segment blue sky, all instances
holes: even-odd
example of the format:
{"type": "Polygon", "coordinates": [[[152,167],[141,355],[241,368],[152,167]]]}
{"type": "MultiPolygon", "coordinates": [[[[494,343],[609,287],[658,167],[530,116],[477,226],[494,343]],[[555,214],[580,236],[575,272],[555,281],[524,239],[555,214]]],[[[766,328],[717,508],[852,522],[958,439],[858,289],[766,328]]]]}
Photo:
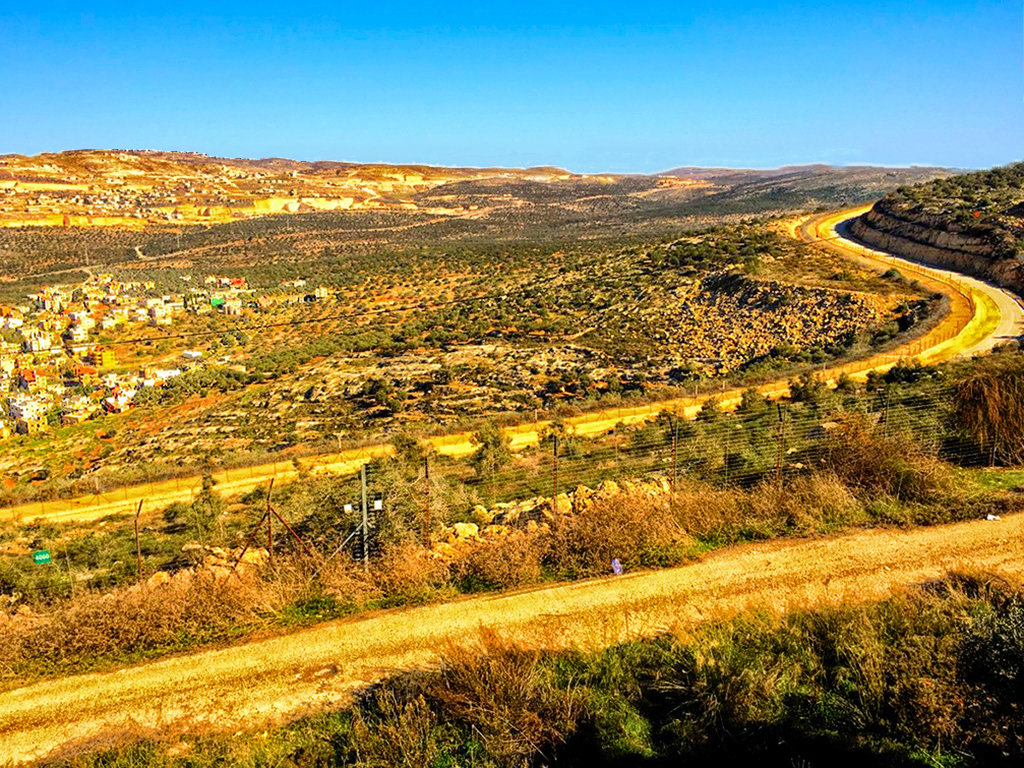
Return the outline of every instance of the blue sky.
{"type": "Polygon", "coordinates": [[[882,4],[712,2],[472,3],[225,2],[177,3],[146,11],[145,4],[60,3],[0,14],[0,152],[33,153],[85,147],[189,150],[224,156],[518,166],[553,164],[579,171],[652,172],[681,165],[772,166],[805,162],[907,164],[985,167],[1024,158],[1021,6],[1018,0],[1000,2],[894,1],[882,4]]]}

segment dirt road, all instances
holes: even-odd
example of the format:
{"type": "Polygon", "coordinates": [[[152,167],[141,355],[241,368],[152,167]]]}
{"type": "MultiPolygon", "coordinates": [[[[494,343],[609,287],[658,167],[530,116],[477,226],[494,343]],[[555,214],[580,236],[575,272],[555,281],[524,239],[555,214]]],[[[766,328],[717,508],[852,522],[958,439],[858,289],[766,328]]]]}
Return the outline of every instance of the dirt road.
{"type": "MultiPolygon", "coordinates": [[[[924,336],[890,352],[859,361],[824,369],[821,376],[831,382],[844,373],[863,380],[869,371],[885,371],[901,360],[915,358],[931,364],[963,355],[981,354],[1000,342],[1020,334],[1024,328],[1024,310],[1015,296],[996,286],[946,270],[925,266],[865,247],[842,237],[835,231],[842,223],[867,211],[868,206],[791,221],[791,235],[809,242],[818,242],[861,264],[880,271],[894,267],[931,290],[949,296],[951,312],[939,325],[924,336]]],[[[160,509],[175,501],[189,502],[200,489],[202,478],[197,476],[134,486],[106,493],[70,499],[35,503],[0,509],[0,521],[43,519],[58,521],[86,521],[113,514],[133,514],[138,501],[144,498],[147,510],[160,509]]],[[[632,424],[646,421],[665,409],[691,419],[710,395],[676,399],[635,407],[604,409],[564,420],[580,436],[593,436],[612,429],[617,423],[632,424]]],[[[228,495],[245,492],[274,479],[279,483],[295,481],[299,474],[291,460],[276,463],[221,471],[213,474],[219,492],[228,495]]],[[[382,444],[301,460],[311,472],[347,473],[356,471],[363,462],[391,452],[391,446],[382,444]]],[[[457,457],[468,455],[475,449],[468,432],[432,438],[431,442],[440,454],[457,457]]],[[[537,444],[539,435],[551,422],[543,421],[507,428],[513,451],[537,444]]],[[[779,397],[788,393],[788,378],[758,387],[767,397],[779,397]]],[[[741,389],[729,389],[716,394],[726,410],[739,404],[741,389]]]]}
{"type": "Polygon", "coordinates": [[[32,760],[70,743],[117,739],[132,733],[172,734],[202,724],[221,730],[260,727],[318,707],[343,702],[347,693],[395,670],[432,664],[451,643],[468,644],[487,628],[532,647],[558,648],[573,645],[595,648],[669,629],[685,629],[702,621],[727,617],[747,607],[762,606],[777,611],[798,607],[875,599],[956,568],[979,568],[1024,575],[1024,513],[993,522],[981,521],[911,531],[875,530],[826,539],[777,541],[723,550],[694,565],[402,610],[333,622],[290,635],[154,662],[114,672],[53,680],[0,694],[0,755],[16,762],[32,760]]]}

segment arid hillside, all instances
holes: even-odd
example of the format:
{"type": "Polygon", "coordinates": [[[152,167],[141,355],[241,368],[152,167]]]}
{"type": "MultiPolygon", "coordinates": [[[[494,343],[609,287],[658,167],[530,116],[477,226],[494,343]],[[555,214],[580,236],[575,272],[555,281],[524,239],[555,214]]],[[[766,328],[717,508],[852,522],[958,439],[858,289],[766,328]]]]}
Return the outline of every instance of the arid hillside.
{"type": "MultiPolygon", "coordinates": [[[[0,158],[0,188],[4,194],[4,205],[0,209],[0,226],[125,226],[134,227],[169,222],[192,224],[229,221],[269,214],[372,208],[421,208],[405,198],[447,183],[490,178],[545,182],[578,177],[558,168],[518,169],[472,169],[323,162],[310,163],[276,158],[256,160],[215,158],[200,154],[152,151],[80,150],[32,156],[8,155],[0,158]]],[[[439,206],[437,212],[452,213],[457,210],[439,206]]]]}
{"type": "Polygon", "coordinates": [[[573,198],[590,203],[611,196],[661,203],[719,194],[742,186],[746,196],[770,189],[781,195],[802,194],[813,197],[835,184],[885,191],[894,185],[935,177],[936,169],[833,168],[826,166],[793,167],[767,171],[685,168],[651,176],[575,174],[559,168],[447,168],[418,165],[359,164],[344,162],[306,162],[275,158],[254,160],[218,158],[195,153],[124,150],[78,150],[33,156],[7,155],[0,157],[0,226],[124,226],[135,228],[164,223],[209,224],[278,213],[308,213],[320,210],[408,210],[443,215],[461,215],[497,207],[531,205],[573,198]]]}
{"type": "Polygon", "coordinates": [[[185,256],[194,263],[203,258],[252,265],[254,259],[284,251],[290,261],[327,248],[356,252],[418,248],[439,244],[552,243],[563,246],[582,240],[639,240],[755,214],[777,214],[866,203],[900,186],[948,175],[943,169],[836,168],[820,166],[762,171],[683,169],[652,175],[585,175],[548,167],[520,169],[467,168],[212,158],[201,154],[150,151],[78,150],[34,156],[0,155],[0,283],[10,284],[86,266],[143,263],[185,256]]]}

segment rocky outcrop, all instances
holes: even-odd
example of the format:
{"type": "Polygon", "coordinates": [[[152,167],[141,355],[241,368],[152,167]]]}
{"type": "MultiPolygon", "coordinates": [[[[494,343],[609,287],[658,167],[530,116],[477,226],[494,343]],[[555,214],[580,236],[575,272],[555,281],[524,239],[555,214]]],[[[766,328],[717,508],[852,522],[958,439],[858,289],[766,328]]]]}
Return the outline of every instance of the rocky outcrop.
{"type": "Polygon", "coordinates": [[[850,226],[850,233],[868,245],[922,262],[951,269],[985,279],[1019,293],[1024,292],[1024,262],[1020,257],[1001,255],[992,241],[985,238],[949,229],[948,223],[939,217],[922,216],[912,218],[885,207],[884,202],[876,204],[867,214],[854,220],[850,226]]]}

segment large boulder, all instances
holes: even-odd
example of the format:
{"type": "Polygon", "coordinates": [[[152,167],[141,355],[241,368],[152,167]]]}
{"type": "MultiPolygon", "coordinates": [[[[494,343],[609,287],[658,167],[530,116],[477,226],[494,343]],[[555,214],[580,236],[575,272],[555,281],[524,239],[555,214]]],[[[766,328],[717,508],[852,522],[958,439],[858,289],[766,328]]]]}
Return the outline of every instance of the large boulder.
{"type": "Polygon", "coordinates": [[[460,541],[475,540],[480,540],[478,525],[472,523],[455,523],[452,527],[451,533],[448,540],[453,543],[460,541]]]}

